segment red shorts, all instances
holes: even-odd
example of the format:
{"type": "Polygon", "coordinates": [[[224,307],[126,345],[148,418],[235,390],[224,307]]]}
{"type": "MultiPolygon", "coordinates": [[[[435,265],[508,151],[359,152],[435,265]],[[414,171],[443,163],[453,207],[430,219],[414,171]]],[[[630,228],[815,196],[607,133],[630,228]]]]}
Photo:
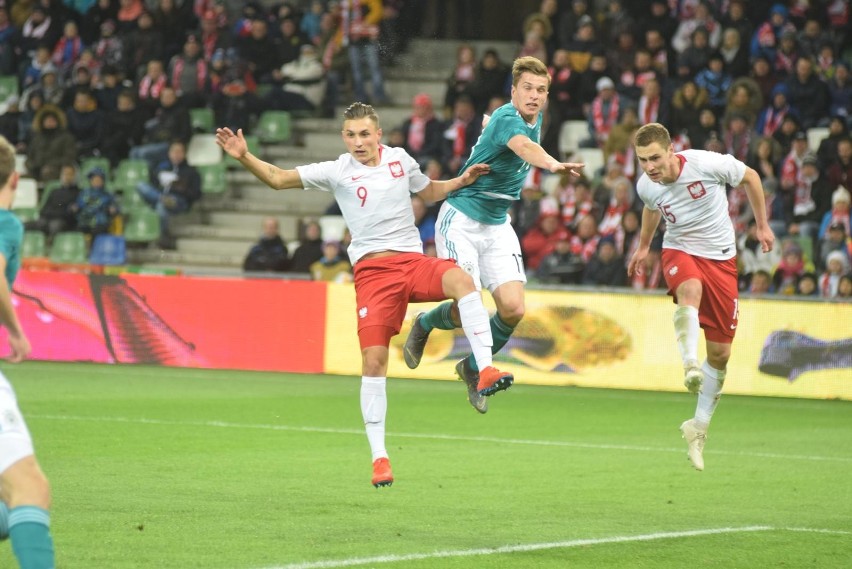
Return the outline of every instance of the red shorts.
{"type": "Polygon", "coordinates": [[[453,260],[430,257],[417,253],[401,253],[396,255],[358,261],[354,268],[354,278],[359,339],[362,348],[379,345],[388,346],[391,337],[399,333],[409,302],[424,302],[445,300],[447,295],[443,292],[442,277],[447,271],[458,267],[453,260]]]}
{"type": "Polygon", "coordinates": [[[689,279],[698,279],[702,284],[702,294],[699,309],[699,321],[707,340],[719,343],[732,343],[738,323],[738,285],[736,259],[732,258],[724,261],[719,261],[691,255],[683,251],[671,249],[663,249],[662,254],[663,273],[668,287],[668,291],[677,301],[675,291],[680,284],[689,279]]]}

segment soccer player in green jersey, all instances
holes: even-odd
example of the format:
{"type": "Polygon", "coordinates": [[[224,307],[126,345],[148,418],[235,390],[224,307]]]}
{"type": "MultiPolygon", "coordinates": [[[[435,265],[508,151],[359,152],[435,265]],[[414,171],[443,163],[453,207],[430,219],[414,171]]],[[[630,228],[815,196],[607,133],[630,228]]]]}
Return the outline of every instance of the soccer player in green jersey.
{"type": "MultiPolygon", "coordinates": [[[[490,319],[493,340],[492,352],[497,353],[506,343],[525,313],[524,284],[526,280],[520,245],[507,213],[513,202],[519,199],[524,180],[533,166],[555,173],[566,171],[578,176],[582,163],[564,163],[549,155],[539,144],[543,114],[551,79],[545,64],[532,56],[515,59],[512,70],[513,82],[510,102],[497,109],[488,120],[462,171],[474,163],[488,163],[492,173],[468,186],[452,193],[442,206],[436,224],[436,247],[440,257],[453,259],[474,278],[474,282],[490,290],[498,310],[490,319]]],[[[461,326],[455,304],[448,302],[416,316],[403,350],[405,360],[410,369],[418,366],[431,329],[451,329],[461,326]]],[[[486,397],[511,386],[512,380],[504,377],[495,383],[481,381],[475,362],[468,356],[456,364],[456,371],[468,388],[469,401],[481,414],[487,411],[486,397]]]]}
{"type": "MultiPolygon", "coordinates": [[[[31,437],[17,404],[15,393],[4,375],[0,372],[0,541],[10,537],[13,551],[22,569],[53,569],[55,565],[52,539],[49,529],[49,511],[50,494],[48,483],[35,457],[31,437]]],[[[23,227],[19,219],[10,211],[18,182],[18,174],[15,170],[15,150],[8,140],[0,135],[0,275],[0,324],[7,330],[11,352],[6,360],[19,363],[30,353],[31,347],[16,315],[11,298],[11,288],[19,269],[23,227]]]]}

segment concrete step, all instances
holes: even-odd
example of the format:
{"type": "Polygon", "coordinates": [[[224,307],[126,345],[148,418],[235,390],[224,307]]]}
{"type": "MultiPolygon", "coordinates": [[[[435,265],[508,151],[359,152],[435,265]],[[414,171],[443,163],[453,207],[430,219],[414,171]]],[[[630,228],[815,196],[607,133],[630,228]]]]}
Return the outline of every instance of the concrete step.
{"type": "Polygon", "coordinates": [[[257,239],[260,234],[259,228],[235,227],[224,227],[209,225],[193,224],[175,227],[173,231],[174,235],[178,238],[197,239],[205,239],[221,241],[230,240],[244,241],[257,239]]]}
{"type": "Polygon", "coordinates": [[[246,252],[244,251],[240,254],[221,254],[215,251],[199,253],[200,252],[166,251],[157,248],[135,250],[128,252],[129,263],[181,268],[196,266],[203,266],[237,268],[241,267],[246,252]]]}
{"type": "Polygon", "coordinates": [[[455,64],[458,47],[463,43],[473,45],[478,61],[487,49],[495,49],[503,63],[511,64],[516,56],[519,48],[518,43],[510,41],[482,40],[464,42],[459,40],[451,39],[441,39],[441,40],[419,38],[411,40],[407,52],[398,58],[390,75],[406,72],[417,76],[419,73],[437,69],[445,70],[444,79],[448,78],[455,64]]]}
{"type": "MultiPolygon", "coordinates": [[[[436,109],[440,109],[443,105],[447,84],[445,80],[427,80],[421,79],[386,79],[385,88],[388,95],[394,103],[394,107],[406,109],[406,117],[410,112],[411,102],[415,95],[424,93],[430,96],[436,109]]],[[[379,115],[386,128],[390,126],[396,126],[403,121],[388,124],[390,117],[384,118],[387,109],[381,109],[379,115]]]]}
{"type": "Polygon", "coordinates": [[[323,212],[333,203],[334,199],[331,193],[322,191],[284,190],[276,191],[261,185],[252,184],[239,187],[240,199],[247,202],[264,204],[284,208],[290,213],[310,214],[323,212]]]}
{"type": "Polygon", "coordinates": [[[177,239],[178,252],[189,254],[214,254],[222,256],[244,257],[256,240],[256,238],[244,239],[229,239],[225,240],[217,239],[191,238],[181,238],[177,239]]]}

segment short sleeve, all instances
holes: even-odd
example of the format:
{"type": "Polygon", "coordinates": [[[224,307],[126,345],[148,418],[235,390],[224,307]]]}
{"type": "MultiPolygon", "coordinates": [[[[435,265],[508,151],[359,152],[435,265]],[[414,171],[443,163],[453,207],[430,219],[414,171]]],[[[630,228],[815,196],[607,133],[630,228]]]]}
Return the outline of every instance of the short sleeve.
{"type": "Polygon", "coordinates": [[[493,116],[488,126],[492,127],[491,132],[491,136],[496,146],[505,147],[510,139],[517,135],[529,136],[529,130],[526,126],[521,118],[516,114],[502,114],[495,119],[493,116]]]}
{"type": "Polygon", "coordinates": [[[427,187],[432,182],[426,175],[422,173],[419,163],[405,152],[405,158],[407,165],[406,170],[409,181],[409,192],[413,194],[418,193],[427,187]]]}
{"type": "Polygon", "coordinates": [[[332,192],[335,178],[336,179],[339,166],[337,161],[327,161],[325,162],[316,163],[295,167],[301,179],[303,189],[313,189],[332,192]]]}

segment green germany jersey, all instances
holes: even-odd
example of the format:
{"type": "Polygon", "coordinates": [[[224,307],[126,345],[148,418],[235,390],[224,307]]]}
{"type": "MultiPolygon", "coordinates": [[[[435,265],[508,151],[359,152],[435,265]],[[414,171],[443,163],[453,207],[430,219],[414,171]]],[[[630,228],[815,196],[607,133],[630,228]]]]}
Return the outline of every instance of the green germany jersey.
{"type": "Polygon", "coordinates": [[[0,253],[2,253],[6,260],[5,276],[10,289],[14,281],[20,268],[21,260],[20,253],[23,234],[23,225],[16,215],[10,211],[5,209],[0,209],[0,253]]]}
{"type": "Polygon", "coordinates": [[[472,184],[450,194],[448,201],[452,206],[469,217],[481,223],[492,225],[504,223],[507,218],[507,211],[512,206],[512,202],[519,199],[523,183],[529,172],[530,165],[515,154],[507,145],[508,141],[516,135],[523,135],[539,144],[541,128],[541,112],[537,117],[535,124],[528,124],[510,102],[495,111],[472,149],[470,157],[461,169],[460,174],[473,164],[482,163],[490,165],[490,173],[480,177],[472,184]]]}

